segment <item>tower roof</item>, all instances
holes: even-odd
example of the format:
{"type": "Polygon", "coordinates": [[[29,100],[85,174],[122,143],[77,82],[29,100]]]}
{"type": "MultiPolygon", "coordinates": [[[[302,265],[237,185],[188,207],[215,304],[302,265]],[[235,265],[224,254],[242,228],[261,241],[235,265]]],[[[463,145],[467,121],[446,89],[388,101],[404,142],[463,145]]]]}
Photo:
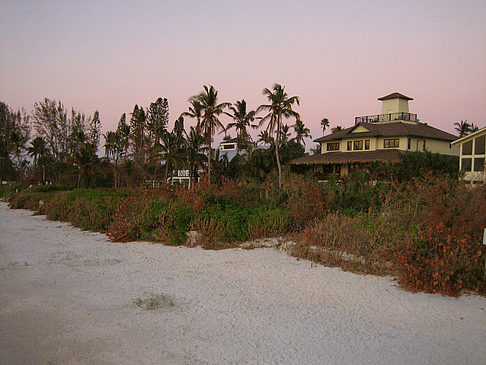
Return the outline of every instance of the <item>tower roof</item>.
{"type": "Polygon", "coordinates": [[[386,100],[399,98],[402,99],[409,100],[413,100],[413,98],[409,97],[397,92],[395,92],[388,95],[378,98],[378,100],[382,101],[386,100]]]}

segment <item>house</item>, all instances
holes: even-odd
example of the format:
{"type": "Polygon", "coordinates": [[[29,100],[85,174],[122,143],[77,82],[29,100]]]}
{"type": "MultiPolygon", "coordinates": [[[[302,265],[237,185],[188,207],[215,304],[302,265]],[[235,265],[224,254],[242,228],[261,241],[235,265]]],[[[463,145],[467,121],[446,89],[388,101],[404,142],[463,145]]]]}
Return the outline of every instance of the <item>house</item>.
{"type": "Polygon", "coordinates": [[[486,148],[486,127],[485,127],[475,132],[454,141],[450,145],[459,147],[460,154],[459,165],[460,170],[465,172],[464,179],[473,183],[486,183],[486,172],[485,168],[486,148]]]}
{"type": "Polygon", "coordinates": [[[396,162],[405,151],[426,151],[448,155],[459,156],[458,147],[450,144],[458,137],[419,121],[417,114],[409,113],[409,101],[414,99],[396,92],[377,99],[382,102],[381,114],[355,117],[354,126],[322,137],[314,141],[320,143],[320,154],[298,158],[292,161],[292,165],[304,165],[311,166],[318,177],[324,179],[331,173],[336,174],[342,177],[348,175],[353,169],[361,169],[373,161],[387,161],[396,162]]]}
{"type": "Polygon", "coordinates": [[[219,148],[220,154],[220,159],[224,156],[226,156],[228,162],[229,162],[238,154],[242,152],[238,150],[237,138],[231,138],[233,139],[229,139],[223,140],[220,144],[219,148]]]}
{"type": "Polygon", "coordinates": [[[263,143],[247,142],[245,145],[247,148],[238,149],[238,142],[237,138],[230,138],[222,141],[219,146],[219,154],[220,160],[224,155],[229,163],[236,155],[243,155],[247,153],[247,149],[249,152],[252,148],[263,149],[268,149],[270,145],[263,143]]]}

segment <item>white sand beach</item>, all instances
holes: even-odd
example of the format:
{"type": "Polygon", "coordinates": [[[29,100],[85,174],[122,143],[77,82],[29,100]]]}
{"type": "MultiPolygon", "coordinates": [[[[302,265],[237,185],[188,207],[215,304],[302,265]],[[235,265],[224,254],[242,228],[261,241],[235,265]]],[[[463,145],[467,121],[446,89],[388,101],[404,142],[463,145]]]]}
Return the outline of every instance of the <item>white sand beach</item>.
{"type": "Polygon", "coordinates": [[[472,295],[456,298],[403,291],[392,278],[358,275],[296,259],[273,248],[246,250],[239,249],[208,251],[197,248],[172,247],[142,242],[112,243],[102,234],[81,231],[65,223],[47,221],[44,216],[33,216],[31,211],[9,209],[5,203],[0,203],[0,364],[486,364],[486,298],[472,295]],[[156,298],[160,294],[169,300],[158,309],[146,310],[135,304],[136,299],[156,298]]]}

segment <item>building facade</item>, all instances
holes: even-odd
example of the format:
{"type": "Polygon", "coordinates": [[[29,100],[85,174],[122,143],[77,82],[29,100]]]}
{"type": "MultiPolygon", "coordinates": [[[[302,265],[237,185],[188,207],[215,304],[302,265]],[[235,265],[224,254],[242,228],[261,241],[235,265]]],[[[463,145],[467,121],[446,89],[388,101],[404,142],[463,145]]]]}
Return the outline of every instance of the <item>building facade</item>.
{"type": "Polygon", "coordinates": [[[473,183],[486,183],[485,158],[486,160],[486,127],[452,142],[452,146],[458,146],[460,154],[459,165],[460,170],[464,172],[464,179],[473,183]]]}
{"type": "Polygon", "coordinates": [[[410,113],[408,102],[413,99],[399,93],[393,93],[378,99],[382,102],[381,114],[356,117],[354,126],[338,131],[315,140],[320,144],[320,154],[299,158],[292,161],[293,165],[308,165],[312,166],[316,175],[324,177],[331,173],[343,176],[348,175],[352,170],[365,168],[367,164],[373,161],[388,161],[395,162],[400,159],[400,155],[406,151],[426,151],[455,156],[459,156],[459,148],[450,144],[458,137],[419,121],[416,114],[410,113]]]}

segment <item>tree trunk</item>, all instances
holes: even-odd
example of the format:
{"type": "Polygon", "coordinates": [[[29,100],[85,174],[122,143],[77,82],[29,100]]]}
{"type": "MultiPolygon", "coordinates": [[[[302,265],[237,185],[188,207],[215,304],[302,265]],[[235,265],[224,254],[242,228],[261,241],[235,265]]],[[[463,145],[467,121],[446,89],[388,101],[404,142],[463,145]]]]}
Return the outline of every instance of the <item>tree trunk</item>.
{"type": "Polygon", "coordinates": [[[211,136],[208,142],[207,140],[208,150],[208,183],[211,184],[211,136]]]}
{"type": "Polygon", "coordinates": [[[279,189],[280,191],[282,187],[281,176],[281,166],[279,157],[279,153],[280,135],[281,135],[280,131],[281,127],[280,128],[281,120],[281,116],[279,113],[277,121],[277,134],[275,150],[278,170],[278,183],[279,189]]]}
{"type": "Polygon", "coordinates": [[[169,166],[167,159],[165,162],[165,169],[164,184],[167,184],[168,174],[168,166],[169,168],[168,164],[169,166]]]}

